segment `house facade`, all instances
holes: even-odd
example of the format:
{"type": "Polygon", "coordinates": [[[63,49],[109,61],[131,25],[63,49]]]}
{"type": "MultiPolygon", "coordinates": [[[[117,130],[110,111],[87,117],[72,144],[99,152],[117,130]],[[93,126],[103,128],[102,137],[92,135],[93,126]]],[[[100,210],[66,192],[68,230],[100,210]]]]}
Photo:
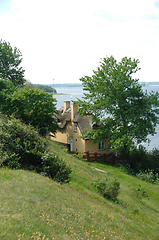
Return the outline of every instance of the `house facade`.
{"type": "Polygon", "coordinates": [[[59,128],[56,133],[55,137],[51,137],[51,139],[65,145],[69,146],[69,150],[72,151],[76,152],[81,153],[88,151],[92,153],[96,152],[99,153],[104,154],[102,153],[107,153],[109,152],[104,149],[106,146],[106,141],[101,141],[98,143],[93,143],[93,141],[89,139],[85,139],[81,138],[82,134],[85,129],[90,130],[91,130],[93,125],[92,121],[93,119],[93,115],[79,116],[78,113],[78,107],[73,103],[70,104],[70,101],[66,101],[65,103],[64,101],[64,106],[59,109],[60,114],[58,117],[58,124],[59,128]]]}

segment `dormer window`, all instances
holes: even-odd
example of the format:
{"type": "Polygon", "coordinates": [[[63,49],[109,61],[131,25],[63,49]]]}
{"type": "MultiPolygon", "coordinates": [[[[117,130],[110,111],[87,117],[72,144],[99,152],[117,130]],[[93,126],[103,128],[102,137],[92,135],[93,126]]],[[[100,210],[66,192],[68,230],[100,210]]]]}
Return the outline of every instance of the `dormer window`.
{"type": "Polygon", "coordinates": [[[74,132],[77,132],[77,123],[74,123],[74,132]]]}

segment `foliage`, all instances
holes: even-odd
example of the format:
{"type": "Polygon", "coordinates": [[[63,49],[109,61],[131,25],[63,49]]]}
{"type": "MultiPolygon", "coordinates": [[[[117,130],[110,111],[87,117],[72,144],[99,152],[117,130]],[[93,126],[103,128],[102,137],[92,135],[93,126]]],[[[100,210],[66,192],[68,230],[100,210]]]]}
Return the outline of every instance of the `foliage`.
{"type": "Polygon", "coordinates": [[[153,170],[154,177],[157,172],[159,175],[159,150],[157,149],[156,148],[149,152],[148,152],[144,146],[140,145],[138,147],[136,146],[132,146],[132,148],[130,150],[129,155],[128,155],[123,158],[122,158],[124,154],[123,155],[122,149],[118,156],[119,159],[122,159],[122,165],[126,168],[127,172],[131,173],[132,174],[137,173],[137,174],[141,172],[144,173],[145,171],[148,172],[150,168],[152,172],[153,170]]]}
{"type": "Polygon", "coordinates": [[[98,141],[102,139],[108,139],[111,147],[115,150],[119,152],[124,148],[124,154],[129,154],[130,147],[135,143],[140,143],[147,140],[148,133],[149,134],[155,135],[155,127],[158,122],[159,104],[159,93],[150,92],[152,93],[143,92],[142,87],[138,82],[138,79],[133,79],[132,74],[136,73],[139,69],[138,64],[140,60],[137,60],[125,57],[119,62],[116,61],[113,56],[105,58],[101,61],[97,71],[93,71],[92,77],[86,76],[80,79],[83,85],[83,89],[87,91],[83,99],[82,100],[78,99],[75,103],[79,106],[81,114],[86,114],[93,113],[94,117],[94,128],[90,131],[86,131],[82,138],[89,137],[94,141],[98,141]]]}
{"type": "Polygon", "coordinates": [[[21,123],[20,120],[14,119],[8,119],[1,116],[0,127],[0,143],[1,165],[7,166],[13,169],[26,169],[33,170],[46,176],[48,176],[55,180],[59,182],[69,182],[71,170],[70,167],[67,167],[64,161],[53,153],[48,154],[46,153],[47,147],[47,143],[46,139],[39,137],[32,126],[26,125],[21,123]]]}
{"type": "Polygon", "coordinates": [[[32,89],[24,88],[22,89],[17,90],[19,91],[14,91],[14,93],[10,95],[6,95],[4,105],[2,104],[1,108],[2,112],[8,115],[12,115],[17,118],[21,119],[24,123],[33,125],[38,130],[41,135],[45,135],[49,132],[55,133],[57,129],[57,122],[55,117],[52,117],[57,113],[55,103],[56,99],[53,99],[51,95],[43,91],[36,89],[32,89]]]}
{"type": "Polygon", "coordinates": [[[74,156],[80,160],[84,160],[84,153],[77,153],[73,154],[74,156]]]}
{"type": "Polygon", "coordinates": [[[132,145],[132,149],[131,147],[129,154],[125,154],[125,149],[121,149],[121,150],[118,156],[120,160],[121,158],[122,160],[122,162],[127,169],[129,169],[129,173],[131,168],[135,173],[139,172],[141,170],[145,170],[151,168],[152,164],[152,162],[150,160],[149,155],[146,149],[146,148],[141,145],[137,146],[139,147],[133,146],[132,145]]]}
{"type": "Polygon", "coordinates": [[[151,169],[152,169],[159,174],[159,149],[155,148],[153,149],[151,149],[153,150],[149,152],[149,155],[151,163],[152,164],[151,169]]]}
{"type": "Polygon", "coordinates": [[[13,92],[17,89],[11,81],[7,79],[4,80],[2,77],[0,80],[0,109],[3,105],[4,108],[7,104],[6,98],[8,94],[9,95],[13,94],[13,92]]]}
{"type": "Polygon", "coordinates": [[[4,80],[2,77],[0,80],[0,95],[2,93],[7,94],[5,93],[12,94],[16,89],[17,91],[17,87],[15,87],[13,83],[11,83],[13,82],[7,79],[4,80]]]}
{"type": "Polygon", "coordinates": [[[34,84],[34,88],[42,90],[46,92],[55,93],[57,93],[56,89],[55,89],[50,86],[46,85],[34,84]]]}
{"type": "Polygon", "coordinates": [[[139,184],[140,185],[136,188],[134,188],[134,191],[138,198],[139,196],[140,199],[144,197],[148,197],[148,196],[147,192],[145,188],[139,184]]]}
{"type": "Polygon", "coordinates": [[[46,85],[34,84],[30,83],[32,82],[26,81],[25,83],[25,87],[30,88],[40,89],[40,90],[51,93],[57,93],[56,89],[51,87],[51,86],[46,85]]]}
{"type": "Polygon", "coordinates": [[[24,83],[25,82],[24,77],[24,72],[25,72],[20,65],[22,61],[22,55],[19,49],[18,50],[15,46],[14,50],[10,45],[11,44],[1,40],[0,41],[0,78],[7,79],[8,79],[16,86],[22,86],[24,83]]]}
{"type": "Polygon", "coordinates": [[[22,124],[19,120],[12,118],[13,119],[3,118],[1,116],[0,129],[0,136],[1,150],[1,154],[4,166],[5,165],[7,165],[12,168],[27,168],[31,166],[31,165],[34,166],[38,165],[41,161],[41,157],[42,155],[45,151],[47,142],[42,138],[38,137],[38,136],[33,127],[28,125],[22,124]]]}
{"type": "Polygon", "coordinates": [[[42,159],[40,172],[44,175],[49,176],[55,180],[61,183],[65,182],[69,182],[70,180],[71,168],[67,166],[65,162],[60,158],[56,155],[52,153],[46,153],[42,156],[41,160],[42,159]]]}
{"type": "Polygon", "coordinates": [[[111,180],[113,181],[107,179],[103,180],[104,179],[100,180],[102,179],[97,180],[92,183],[99,191],[104,197],[112,200],[115,201],[117,200],[117,197],[119,193],[120,185],[119,181],[115,178],[113,179],[115,180],[111,180]]]}
{"type": "Polygon", "coordinates": [[[158,182],[159,177],[158,179],[158,173],[154,173],[154,171],[152,170],[145,170],[143,173],[140,169],[140,172],[137,174],[136,175],[139,179],[144,180],[151,183],[155,183],[158,182]]]}

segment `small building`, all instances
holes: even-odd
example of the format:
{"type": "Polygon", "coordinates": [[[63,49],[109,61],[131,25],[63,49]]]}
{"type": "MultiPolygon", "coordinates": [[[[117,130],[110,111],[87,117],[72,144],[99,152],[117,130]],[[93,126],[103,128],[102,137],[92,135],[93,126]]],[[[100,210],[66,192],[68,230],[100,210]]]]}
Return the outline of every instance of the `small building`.
{"type": "Polygon", "coordinates": [[[70,151],[72,151],[80,153],[87,152],[85,151],[94,152],[100,153],[102,154],[107,153],[109,152],[105,150],[106,144],[106,139],[105,141],[101,141],[98,143],[93,143],[93,141],[87,138],[83,139],[81,138],[84,130],[87,129],[87,130],[91,130],[93,126],[93,116],[92,114],[84,116],[79,116],[78,113],[78,107],[73,103],[72,102],[70,106],[70,101],[65,101],[64,103],[64,107],[61,107],[59,110],[60,113],[58,117],[58,125],[59,127],[55,135],[55,137],[51,137],[51,139],[60,143],[67,146],[70,151]]]}

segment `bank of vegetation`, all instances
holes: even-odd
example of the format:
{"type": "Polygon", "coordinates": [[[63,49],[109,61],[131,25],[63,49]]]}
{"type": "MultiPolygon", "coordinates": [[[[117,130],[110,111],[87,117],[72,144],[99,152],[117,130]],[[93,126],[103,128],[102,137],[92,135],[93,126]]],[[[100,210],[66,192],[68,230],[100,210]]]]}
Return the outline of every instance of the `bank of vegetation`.
{"type": "Polygon", "coordinates": [[[25,83],[25,87],[36,89],[39,89],[46,92],[50,93],[57,94],[57,93],[56,89],[48,85],[40,84],[32,84],[31,82],[27,81],[25,83]]]}
{"type": "Polygon", "coordinates": [[[52,98],[52,95],[44,91],[27,86],[24,77],[24,71],[20,66],[22,60],[20,51],[16,48],[12,49],[9,43],[1,40],[0,45],[1,60],[0,65],[0,180],[1,184],[0,193],[0,239],[44,239],[133,239],[159,239],[159,191],[158,184],[159,162],[159,152],[156,148],[149,154],[142,146],[137,148],[134,142],[140,143],[147,140],[147,134],[155,134],[155,127],[158,121],[159,93],[144,94],[136,79],[132,79],[131,74],[139,70],[137,66],[139,61],[125,58],[119,63],[112,57],[104,59],[101,65],[91,78],[87,76],[81,79],[84,87],[88,92],[83,99],[76,102],[80,109],[81,114],[94,113],[95,128],[84,133],[83,137],[88,137],[95,141],[107,138],[119,160],[118,164],[112,166],[97,162],[86,162],[81,155],[75,156],[67,154],[67,149],[50,140],[48,134],[55,134],[58,128],[57,119],[56,100],[52,98]],[[110,114],[108,118],[101,118],[106,113],[110,114]]]}
{"type": "Polygon", "coordinates": [[[111,166],[96,162],[89,163],[84,160],[80,160],[73,156],[67,154],[66,149],[54,142],[49,142],[49,150],[64,160],[67,165],[71,166],[72,171],[70,180],[68,184],[61,184],[35,172],[16,169],[12,170],[1,166],[0,173],[1,189],[0,187],[1,196],[0,203],[1,207],[0,230],[0,238],[5,240],[12,239],[56,239],[60,240],[69,239],[146,239],[159,239],[159,189],[157,184],[152,184],[125,173],[126,170],[120,166],[111,166]],[[118,196],[118,201],[113,201],[104,197],[94,185],[94,181],[105,180],[106,178],[113,181],[115,177],[120,184],[120,190],[118,196]],[[104,172],[98,171],[100,168],[104,172]]]}

